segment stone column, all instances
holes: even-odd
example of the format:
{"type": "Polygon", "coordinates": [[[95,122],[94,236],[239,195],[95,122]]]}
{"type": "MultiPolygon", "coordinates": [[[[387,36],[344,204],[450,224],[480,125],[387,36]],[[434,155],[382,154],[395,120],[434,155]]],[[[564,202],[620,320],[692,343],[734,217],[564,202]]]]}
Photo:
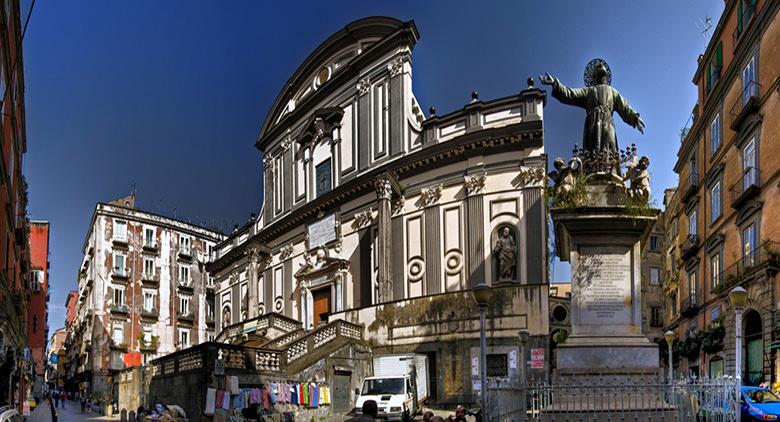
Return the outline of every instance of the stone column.
{"type": "Polygon", "coordinates": [[[248,319],[252,319],[258,316],[257,309],[258,311],[258,270],[260,258],[259,251],[255,248],[250,248],[249,251],[248,284],[248,296],[247,313],[248,319]]]}
{"type": "Polygon", "coordinates": [[[383,178],[376,180],[375,185],[377,196],[378,211],[377,218],[377,226],[378,230],[375,251],[378,263],[378,275],[377,279],[378,285],[377,303],[383,303],[392,300],[393,291],[392,284],[392,266],[391,253],[392,249],[391,234],[391,206],[392,186],[389,180],[383,178]]]}
{"type": "Polygon", "coordinates": [[[485,253],[484,236],[485,222],[483,206],[483,194],[486,178],[486,173],[484,171],[480,173],[476,173],[466,176],[464,182],[464,186],[466,193],[466,217],[465,221],[467,228],[466,244],[467,282],[466,286],[468,288],[485,283],[485,253]]]}

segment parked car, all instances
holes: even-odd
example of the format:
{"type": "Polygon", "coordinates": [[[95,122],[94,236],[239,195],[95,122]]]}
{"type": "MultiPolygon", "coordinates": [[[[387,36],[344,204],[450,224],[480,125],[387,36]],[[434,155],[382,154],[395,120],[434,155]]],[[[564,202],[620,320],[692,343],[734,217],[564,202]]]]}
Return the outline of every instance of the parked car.
{"type": "Polygon", "coordinates": [[[20,414],[14,407],[10,406],[4,406],[0,408],[0,422],[23,422],[23,418],[20,414]]]}
{"type": "Polygon", "coordinates": [[[755,421],[777,421],[780,414],[780,397],[767,388],[755,387],[741,387],[741,406],[742,422],[755,421]]]}

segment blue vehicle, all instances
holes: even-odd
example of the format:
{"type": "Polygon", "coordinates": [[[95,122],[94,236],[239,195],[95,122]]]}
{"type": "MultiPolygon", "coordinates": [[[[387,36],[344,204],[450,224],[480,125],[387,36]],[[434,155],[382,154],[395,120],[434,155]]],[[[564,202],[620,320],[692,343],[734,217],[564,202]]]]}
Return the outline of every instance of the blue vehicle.
{"type": "Polygon", "coordinates": [[[777,421],[780,414],[780,398],[767,388],[753,387],[741,387],[741,408],[742,422],[755,421],[777,421]]]}

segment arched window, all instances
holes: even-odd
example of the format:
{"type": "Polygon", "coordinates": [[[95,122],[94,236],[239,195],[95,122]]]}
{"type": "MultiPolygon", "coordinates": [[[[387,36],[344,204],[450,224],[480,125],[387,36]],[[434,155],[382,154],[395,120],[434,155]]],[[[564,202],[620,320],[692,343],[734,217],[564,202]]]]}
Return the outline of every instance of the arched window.
{"type": "Polygon", "coordinates": [[[518,239],[516,227],[510,224],[503,224],[498,226],[491,236],[492,243],[493,277],[494,282],[519,281],[518,239]]]}

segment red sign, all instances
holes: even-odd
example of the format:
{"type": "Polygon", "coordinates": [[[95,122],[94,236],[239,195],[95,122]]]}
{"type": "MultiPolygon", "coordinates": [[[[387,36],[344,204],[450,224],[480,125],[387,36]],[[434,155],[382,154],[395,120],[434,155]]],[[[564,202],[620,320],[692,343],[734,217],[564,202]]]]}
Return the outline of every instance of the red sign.
{"type": "Polygon", "coordinates": [[[139,366],[141,365],[141,354],[138,352],[129,352],[124,354],[124,362],[126,367],[130,367],[139,366]]]}
{"type": "Polygon", "coordinates": [[[531,368],[544,368],[545,355],[545,351],[542,347],[537,349],[531,349],[531,368]]]}

